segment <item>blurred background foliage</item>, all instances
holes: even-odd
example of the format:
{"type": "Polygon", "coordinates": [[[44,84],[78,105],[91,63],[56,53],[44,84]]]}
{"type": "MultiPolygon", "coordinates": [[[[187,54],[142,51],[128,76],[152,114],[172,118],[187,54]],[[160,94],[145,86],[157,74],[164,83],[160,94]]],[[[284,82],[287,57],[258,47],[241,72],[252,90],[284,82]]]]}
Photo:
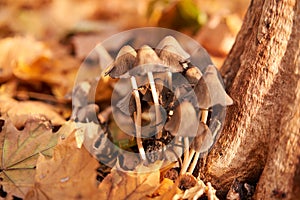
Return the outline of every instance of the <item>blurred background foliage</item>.
{"type": "Polygon", "coordinates": [[[64,102],[67,94],[71,91],[78,68],[84,59],[97,44],[114,34],[126,30],[139,27],[157,26],[168,28],[182,32],[193,38],[206,48],[216,66],[220,67],[234,43],[250,0],[132,0],[128,1],[118,0],[107,1],[103,0],[0,0],[0,85],[0,93],[5,93],[14,98],[23,100],[36,98],[53,102],[64,102]]]}

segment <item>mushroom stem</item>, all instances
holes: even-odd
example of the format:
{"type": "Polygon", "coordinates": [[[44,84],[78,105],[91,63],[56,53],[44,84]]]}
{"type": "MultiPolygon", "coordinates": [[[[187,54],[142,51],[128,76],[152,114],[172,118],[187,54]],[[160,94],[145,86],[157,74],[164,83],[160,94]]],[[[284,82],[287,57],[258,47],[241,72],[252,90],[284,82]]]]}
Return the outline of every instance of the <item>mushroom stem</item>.
{"type": "Polygon", "coordinates": [[[184,157],[183,164],[181,169],[180,174],[185,174],[189,165],[189,139],[188,137],[184,137],[184,157]]]}
{"type": "Polygon", "coordinates": [[[206,124],[208,116],[208,109],[203,109],[201,112],[201,122],[204,122],[206,124]]]}
{"type": "Polygon", "coordinates": [[[141,107],[140,98],[139,94],[136,80],[134,76],[132,76],[131,79],[131,84],[133,89],[134,99],[135,97],[136,107],[137,109],[136,114],[134,118],[135,122],[136,134],[136,139],[139,152],[142,159],[142,160],[146,160],[146,156],[145,151],[142,144],[141,135],[141,113],[142,115],[141,107]]]}
{"type": "MultiPolygon", "coordinates": [[[[190,166],[188,172],[191,173],[193,172],[198,162],[198,160],[200,156],[200,152],[196,151],[193,148],[190,153],[189,162],[190,166]],[[191,162],[193,157],[194,157],[192,164],[191,162]]],[[[208,116],[208,109],[205,109],[201,111],[201,122],[205,123],[206,124],[208,116]]]]}
{"type": "MultiPolygon", "coordinates": [[[[158,100],[158,95],[157,93],[155,84],[153,74],[152,72],[147,72],[147,74],[149,81],[150,86],[153,98],[155,109],[156,126],[157,124],[156,128],[158,128],[158,124],[162,123],[161,122],[160,108],[158,107],[160,106],[158,100]]],[[[156,135],[156,138],[159,139],[162,137],[162,131],[160,130],[159,129],[156,135]]]]}
{"type": "MultiPolygon", "coordinates": [[[[189,153],[189,156],[187,164],[188,162],[188,166],[186,167],[188,167],[190,163],[191,163],[195,153],[197,152],[193,149],[191,149],[189,153]]],[[[190,172],[190,171],[191,170],[187,171],[190,172]]]]}
{"type": "Polygon", "coordinates": [[[193,172],[198,162],[198,160],[200,156],[200,152],[198,152],[194,151],[194,157],[193,161],[190,166],[188,172],[191,173],[193,172]]]}
{"type": "Polygon", "coordinates": [[[167,76],[168,86],[171,91],[172,91],[172,72],[167,72],[167,76]]]}

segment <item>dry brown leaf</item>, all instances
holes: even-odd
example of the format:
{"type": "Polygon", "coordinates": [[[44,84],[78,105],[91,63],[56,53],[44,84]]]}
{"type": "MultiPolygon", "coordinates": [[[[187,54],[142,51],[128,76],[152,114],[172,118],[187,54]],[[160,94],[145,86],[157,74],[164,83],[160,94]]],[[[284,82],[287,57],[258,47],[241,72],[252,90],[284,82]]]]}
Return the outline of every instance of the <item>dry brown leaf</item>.
{"type": "Polygon", "coordinates": [[[34,116],[36,118],[40,117],[41,119],[45,117],[46,118],[52,121],[50,122],[54,125],[61,125],[65,123],[65,119],[61,117],[55,109],[55,107],[48,104],[42,102],[32,101],[25,101],[19,102],[6,96],[2,95],[1,97],[0,95],[0,112],[2,115],[4,114],[8,115],[10,119],[17,128],[23,127],[26,121],[30,118],[34,116]]]}
{"type": "Polygon", "coordinates": [[[13,75],[21,80],[31,84],[44,82],[50,85],[54,94],[59,98],[62,99],[67,92],[71,90],[79,65],[79,61],[69,56],[67,51],[61,50],[65,48],[59,44],[54,45],[35,40],[34,38],[27,36],[29,37],[11,37],[0,40],[0,52],[1,56],[0,61],[0,67],[1,71],[0,76],[0,82],[6,81],[12,78],[13,75]]]}
{"type": "Polygon", "coordinates": [[[0,40],[0,55],[1,53],[0,61],[0,67],[1,71],[0,78],[0,82],[8,80],[12,75],[15,68],[19,65],[30,65],[38,60],[43,58],[46,59],[51,57],[51,51],[44,46],[42,42],[38,42],[31,37],[15,37],[11,38],[7,38],[0,40]]]}
{"type": "Polygon", "coordinates": [[[96,169],[99,165],[96,159],[95,160],[85,148],[77,148],[76,140],[73,132],[69,137],[59,143],[54,149],[53,157],[49,159],[42,155],[38,158],[34,186],[31,191],[27,194],[26,199],[95,199],[99,199],[99,192],[96,183],[96,169]]]}
{"type": "Polygon", "coordinates": [[[161,182],[159,186],[156,191],[151,195],[155,197],[157,196],[161,196],[165,195],[165,194],[170,192],[170,191],[173,187],[174,183],[173,180],[166,178],[164,178],[161,182]]]}
{"type": "Polygon", "coordinates": [[[140,165],[132,172],[126,171],[128,172],[117,170],[119,169],[114,168],[110,174],[103,180],[99,186],[101,197],[100,199],[106,200],[111,199],[124,199],[128,200],[132,199],[133,200],[140,199],[152,194],[155,190],[159,184],[160,174],[159,169],[162,163],[158,162],[148,167],[140,165]]]}
{"type": "Polygon", "coordinates": [[[52,155],[52,149],[56,144],[60,133],[52,133],[51,125],[48,120],[39,118],[32,118],[27,120],[24,130],[18,131],[9,119],[3,119],[4,124],[0,136],[0,159],[1,167],[0,178],[1,182],[0,183],[5,191],[10,195],[14,195],[22,198],[33,185],[34,181],[35,170],[36,162],[40,153],[48,156],[52,155]]]}

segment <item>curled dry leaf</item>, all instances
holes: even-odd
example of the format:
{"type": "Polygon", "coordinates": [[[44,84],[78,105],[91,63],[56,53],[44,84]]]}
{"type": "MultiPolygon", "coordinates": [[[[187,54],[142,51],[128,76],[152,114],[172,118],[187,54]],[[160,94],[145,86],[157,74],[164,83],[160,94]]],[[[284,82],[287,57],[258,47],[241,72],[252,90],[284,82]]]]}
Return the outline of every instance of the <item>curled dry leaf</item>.
{"type": "Polygon", "coordinates": [[[39,118],[42,119],[46,118],[51,121],[52,126],[53,125],[61,125],[65,123],[65,119],[61,117],[61,116],[55,109],[55,107],[48,104],[42,102],[32,101],[25,101],[19,102],[15,100],[8,97],[2,96],[0,98],[0,112],[3,114],[7,114],[14,125],[18,128],[23,127],[26,121],[34,116],[35,118],[39,118]]]}
{"type": "Polygon", "coordinates": [[[65,139],[61,141],[54,149],[52,158],[48,159],[42,155],[38,158],[35,179],[35,183],[30,192],[26,195],[26,199],[95,199],[99,199],[100,191],[98,191],[96,183],[96,170],[99,164],[90,154],[85,148],[77,148],[74,132],[65,139]]]}
{"type": "Polygon", "coordinates": [[[147,195],[151,195],[156,189],[159,184],[160,177],[160,173],[159,168],[161,166],[161,162],[157,162],[147,167],[140,165],[133,171],[129,172],[121,171],[115,168],[112,171],[101,183],[99,186],[100,193],[101,195],[99,199],[107,200],[112,199],[124,199],[128,200],[132,199],[132,200],[145,198],[147,195]]]}
{"type": "Polygon", "coordinates": [[[51,125],[48,120],[39,118],[30,118],[25,122],[25,127],[22,131],[18,131],[10,119],[3,119],[1,123],[4,123],[0,136],[0,158],[1,168],[0,177],[1,181],[0,183],[3,187],[3,190],[9,195],[17,196],[23,198],[29,189],[34,185],[35,167],[39,154],[42,154],[46,156],[52,156],[52,148],[57,144],[57,139],[61,133],[52,133],[51,125]]]}

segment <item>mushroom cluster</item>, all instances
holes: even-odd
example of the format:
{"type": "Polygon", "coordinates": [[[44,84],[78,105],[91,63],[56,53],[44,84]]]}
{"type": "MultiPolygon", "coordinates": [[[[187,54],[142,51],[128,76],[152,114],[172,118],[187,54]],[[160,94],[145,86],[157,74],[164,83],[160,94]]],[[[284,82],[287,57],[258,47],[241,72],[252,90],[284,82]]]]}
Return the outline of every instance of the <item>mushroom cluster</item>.
{"type": "MultiPolygon", "coordinates": [[[[217,120],[215,129],[211,130],[209,126],[212,120],[212,111],[215,106],[225,107],[233,103],[232,99],[227,95],[218,76],[216,68],[212,65],[207,66],[205,71],[201,72],[199,68],[192,63],[190,54],[184,50],[174,37],[167,35],[154,49],[147,45],[141,46],[138,50],[128,45],[121,48],[113,63],[106,70],[105,75],[122,80],[125,84],[118,89],[120,90],[129,91],[120,96],[116,104],[112,106],[124,115],[132,119],[133,123],[131,134],[135,135],[138,151],[141,159],[145,162],[154,161],[159,157],[151,158],[145,149],[145,144],[150,139],[156,143],[164,141],[161,148],[163,152],[165,146],[169,145],[165,141],[173,141],[172,145],[182,148],[183,153],[183,160],[181,163],[181,173],[189,172],[193,172],[200,156],[204,152],[208,152],[214,142],[218,132],[222,126],[221,122],[217,120]]],[[[176,155],[181,160],[181,155],[176,155]]]]}

